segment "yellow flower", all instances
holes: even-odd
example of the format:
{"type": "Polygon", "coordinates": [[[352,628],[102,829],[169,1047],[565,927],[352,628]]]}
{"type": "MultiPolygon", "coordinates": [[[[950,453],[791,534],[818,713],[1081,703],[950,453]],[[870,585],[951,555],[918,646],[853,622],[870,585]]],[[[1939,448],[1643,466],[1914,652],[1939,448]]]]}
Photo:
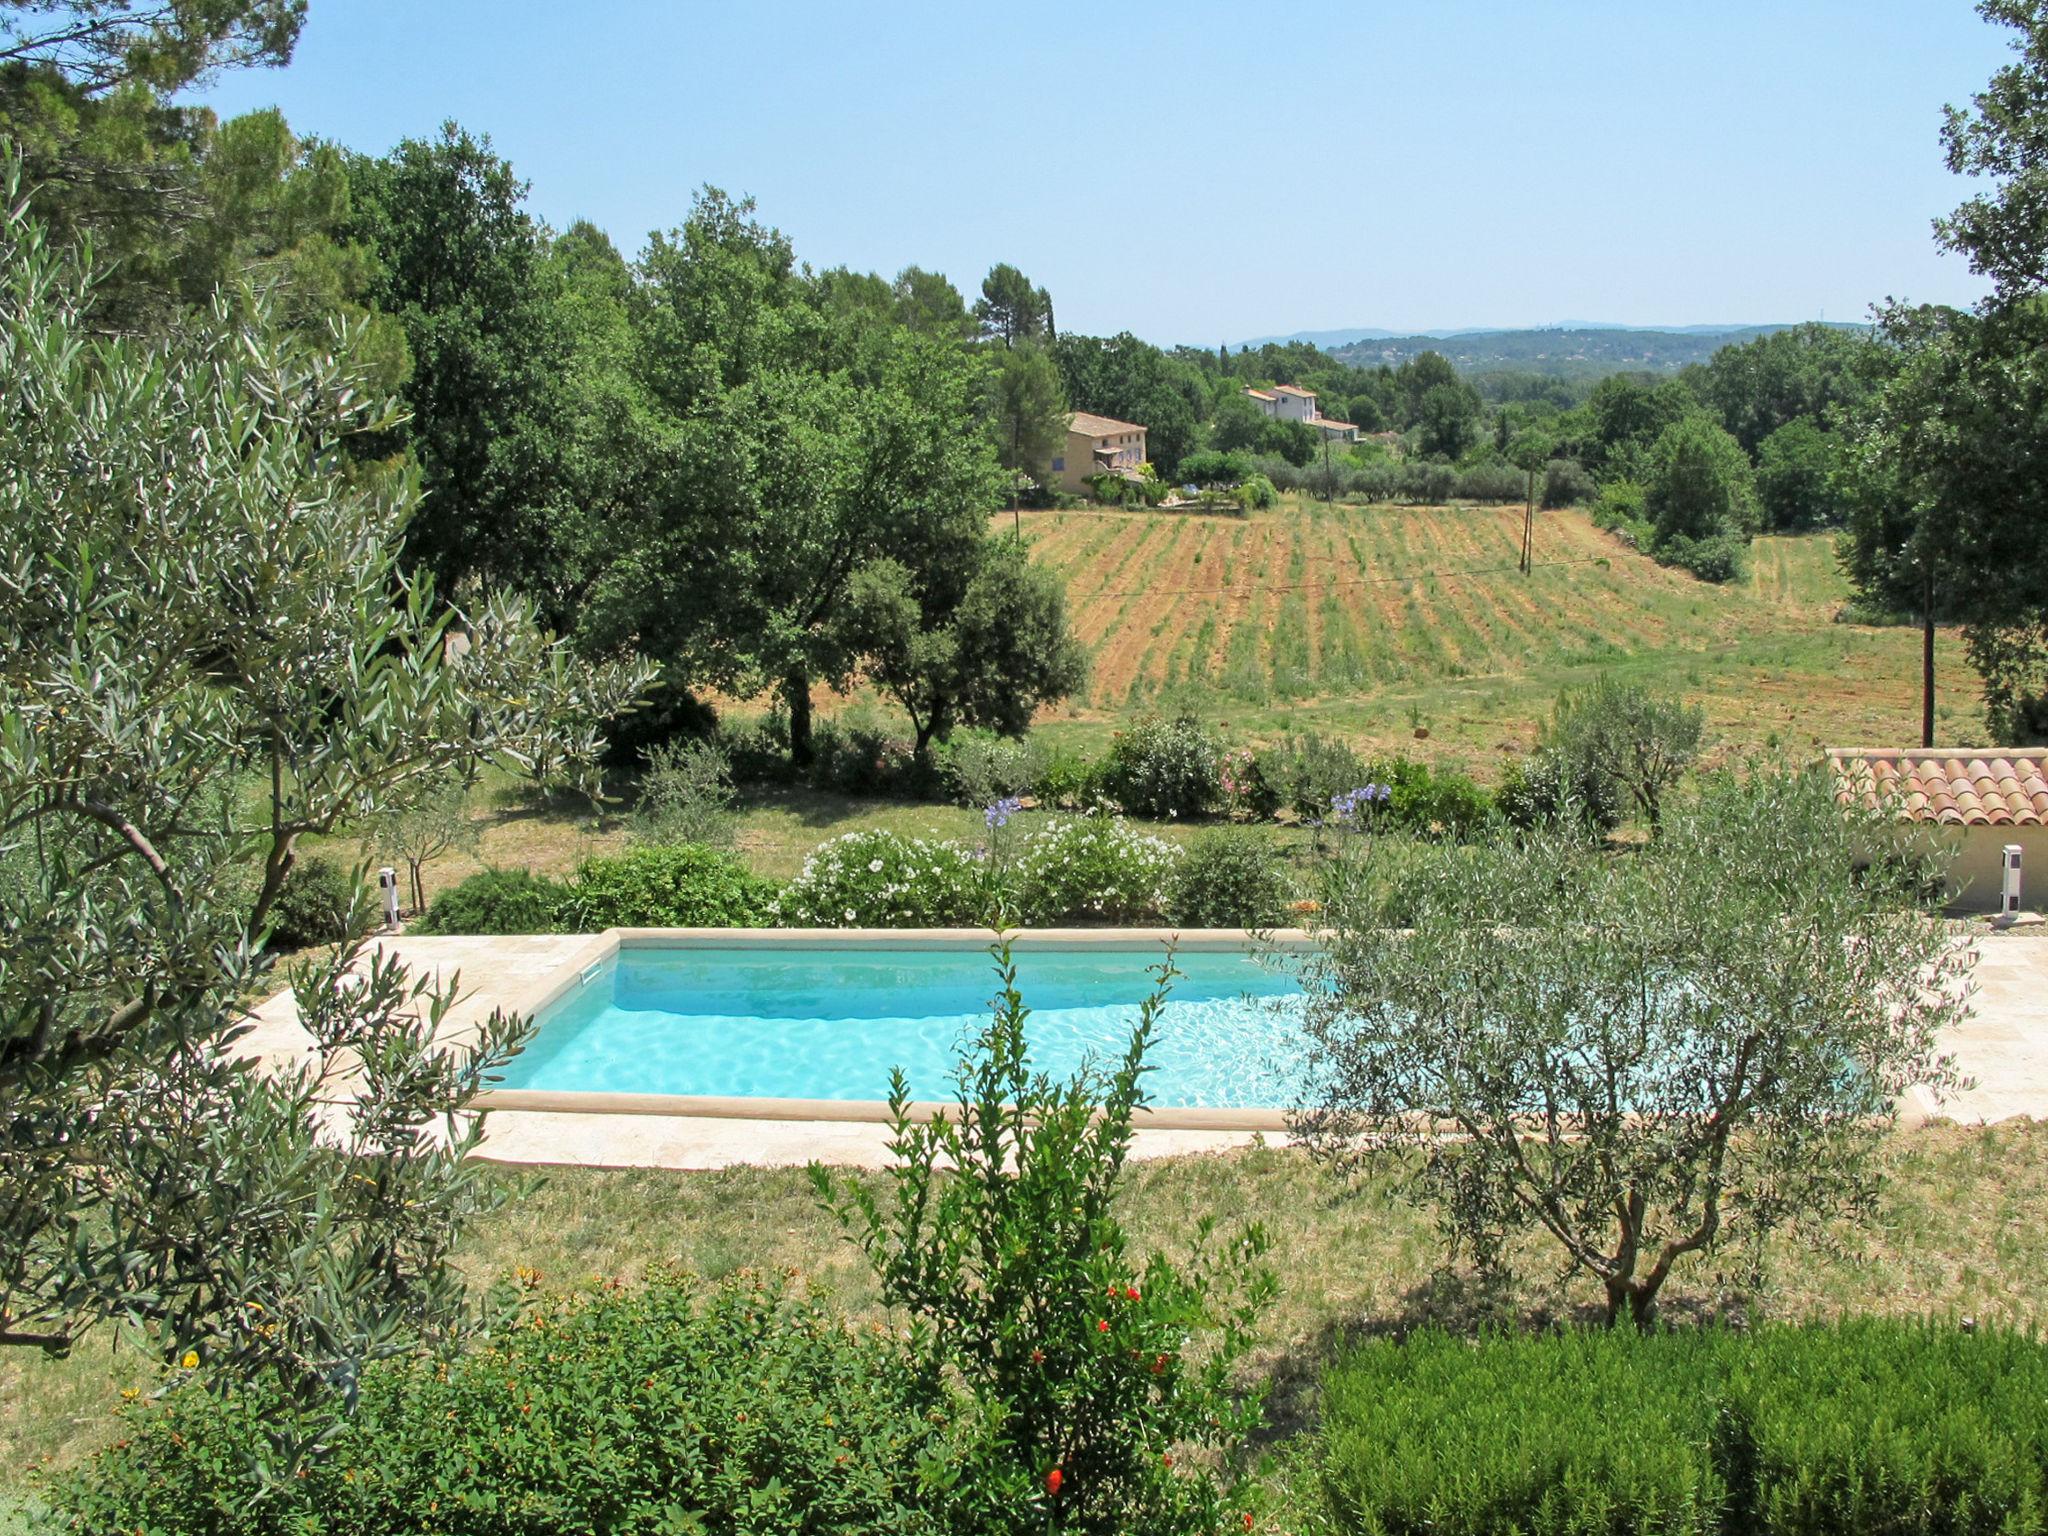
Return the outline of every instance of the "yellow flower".
{"type": "Polygon", "coordinates": [[[200,1358],[197,1352],[193,1350],[187,1350],[182,1357],[180,1364],[185,1370],[192,1370],[197,1368],[200,1362],[200,1358]]]}
{"type": "Polygon", "coordinates": [[[139,1389],[131,1387],[122,1389],[121,1395],[124,1400],[135,1400],[139,1395],[139,1389]]]}

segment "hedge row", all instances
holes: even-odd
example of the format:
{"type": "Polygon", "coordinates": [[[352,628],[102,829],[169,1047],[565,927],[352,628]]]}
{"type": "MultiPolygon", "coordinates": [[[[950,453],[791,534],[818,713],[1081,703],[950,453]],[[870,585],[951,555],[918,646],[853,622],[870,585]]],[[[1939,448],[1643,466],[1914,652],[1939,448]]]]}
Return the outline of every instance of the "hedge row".
{"type": "Polygon", "coordinates": [[[1820,1536],[1824,1533],[1996,1533],[2001,1536],[2048,1532],[2048,1349],[2027,1335],[1865,1319],[1836,1325],[1721,1331],[1562,1333],[1463,1340],[1432,1333],[1357,1347],[1326,1375],[1316,1488],[1336,1529],[1368,1536],[1473,1536],[1504,1531],[1526,1535],[1820,1536]]]}

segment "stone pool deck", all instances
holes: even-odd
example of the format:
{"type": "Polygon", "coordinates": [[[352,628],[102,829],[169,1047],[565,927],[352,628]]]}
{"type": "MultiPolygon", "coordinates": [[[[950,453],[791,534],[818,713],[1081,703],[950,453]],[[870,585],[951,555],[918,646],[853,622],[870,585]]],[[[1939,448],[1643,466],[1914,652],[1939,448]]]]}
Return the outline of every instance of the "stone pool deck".
{"type": "MultiPolygon", "coordinates": [[[[737,1165],[800,1165],[811,1161],[876,1168],[886,1163],[887,1126],[863,1122],[736,1119],[654,1114],[603,1114],[494,1109],[488,1119],[484,1155],[507,1163],[698,1170],[737,1165]]],[[[1944,1042],[1973,1086],[1943,1102],[1910,1104],[1903,1118],[1908,1125],[1939,1117],[1962,1123],[1985,1123],[2017,1117],[2048,1119],[2048,933],[2039,928],[1977,937],[1976,1014],[1944,1042]]],[[[442,986],[458,976],[463,995],[451,1009],[445,1027],[457,1035],[501,1005],[521,1007],[593,946],[590,936],[436,937],[402,935],[380,942],[419,975],[432,974],[442,986]]],[[[304,1060],[310,1046],[288,991],[260,1004],[243,1048],[280,1067],[304,1060]]],[[[1132,1154],[1142,1159],[1247,1146],[1260,1132],[1153,1128],[1138,1130],[1132,1154]]]]}

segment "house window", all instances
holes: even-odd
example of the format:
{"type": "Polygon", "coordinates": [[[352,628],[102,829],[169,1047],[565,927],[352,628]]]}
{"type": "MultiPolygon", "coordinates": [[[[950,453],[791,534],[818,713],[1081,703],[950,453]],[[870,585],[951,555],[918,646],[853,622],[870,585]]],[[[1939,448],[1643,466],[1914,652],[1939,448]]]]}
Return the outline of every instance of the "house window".
{"type": "Polygon", "coordinates": [[[1063,456],[1055,456],[1052,461],[1051,467],[1054,472],[1064,472],[1065,468],[1065,461],[1063,456]]]}

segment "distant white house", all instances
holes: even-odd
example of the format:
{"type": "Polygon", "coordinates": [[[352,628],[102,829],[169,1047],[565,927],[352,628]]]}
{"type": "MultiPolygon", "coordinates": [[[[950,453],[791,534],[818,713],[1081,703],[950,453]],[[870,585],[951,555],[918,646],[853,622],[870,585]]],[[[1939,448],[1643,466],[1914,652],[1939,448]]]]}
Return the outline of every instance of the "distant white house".
{"type": "Polygon", "coordinates": [[[1354,424],[1323,416],[1319,411],[1317,394],[1293,385],[1281,384],[1268,390],[1246,387],[1243,392],[1268,416],[1277,419],[1300,421],[1317,428],[1326,439],[1347,443],[1359,441],[1359,429],[1354,424]]]}

